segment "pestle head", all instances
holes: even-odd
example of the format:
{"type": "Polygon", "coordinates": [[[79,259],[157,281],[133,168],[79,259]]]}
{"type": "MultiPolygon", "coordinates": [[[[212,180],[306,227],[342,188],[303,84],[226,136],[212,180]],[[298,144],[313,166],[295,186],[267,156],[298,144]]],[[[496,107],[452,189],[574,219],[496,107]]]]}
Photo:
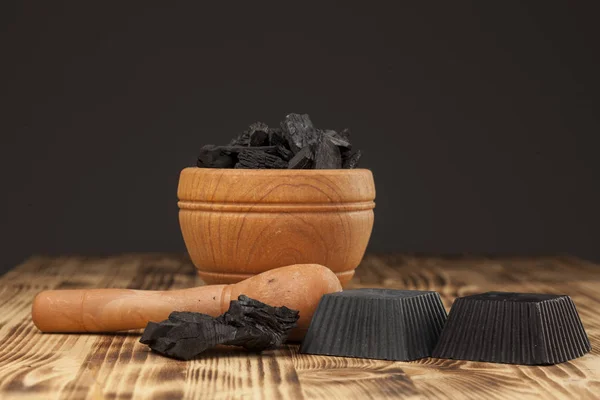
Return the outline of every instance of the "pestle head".
{"type": "Polygon", "coordinates": [[[329,269],[319,264],[297,264],[267,271],[238,283],[230,285],[225,289],[229,294],[227,303],[242,294],[273,306],[285,306],[299,311],[298,327],[289,338],[295,340],[301,339],[306,332],[319,302],[324,294],[343,291],[338,277],[329,269]]]}

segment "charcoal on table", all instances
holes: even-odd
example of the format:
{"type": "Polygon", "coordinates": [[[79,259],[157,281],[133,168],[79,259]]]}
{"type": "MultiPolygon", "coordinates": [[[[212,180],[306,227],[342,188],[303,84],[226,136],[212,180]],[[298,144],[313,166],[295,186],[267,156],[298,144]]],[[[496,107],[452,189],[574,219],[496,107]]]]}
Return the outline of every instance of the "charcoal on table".
{"type": "Polygon", "coordinates": [[[283,132],[289,144],[290,148],[294,153],[298,153],[302,149],[308,146],[315,144],[317,139],[317,132],[312,123],[308,114],[297,114],[293,113],[287,115],[285,119],[281,124],[283,132]]]}
{"type": "Polygon", "coordinates": [[[299,317],[299,312],[285,307],[273,307],[247,297],[241,294],[238,299],[231,302],[229,310],[224,314],[216,318],[204,314],[191,312],[174,312],[170,314],[168,319],[159,323],[149,322],[139,342],[147,345],[153,350],[169,357],[185,360],[192,359],[206,350],[214,347],[219,344],[241,346],[252,351],[260,351],[278,346],[284,343],[290,331],[294,328],[299,317]]]}
{"type": "Polygon", "coordinates": [[[242,169],[283,169],[288,167],[288,163],[275,155],[267,153],[266,151],[257,150],[250,148],[242,151],[238,154],[238,162],[235,166],[235,168],[242,169]]]}

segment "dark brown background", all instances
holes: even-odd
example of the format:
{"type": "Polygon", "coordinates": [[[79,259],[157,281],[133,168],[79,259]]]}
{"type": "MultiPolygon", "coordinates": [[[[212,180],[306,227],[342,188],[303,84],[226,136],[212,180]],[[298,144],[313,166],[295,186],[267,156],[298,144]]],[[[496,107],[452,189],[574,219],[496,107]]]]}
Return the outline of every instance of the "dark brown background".
{"type": "Polygon", "coordinates": [[[365,154],[363,166],[374,170],[378,192],[375,229],[370,250],[445,253],[567,253],[600,261],[600,204],[598,144],[598,44],[597,13],[583,3],[541,2],[537,5],[516,5],[512,2],[445,2],[387,7],[364,2],[321,3],[314,8],[302,3],[225,2],[220,6],[203,2],[5,2],[1,3],[1,149],[1,272],[32,253],[110,253],[128,251],[183,251],[177,220],[176,189],[179,169],[192,163],[201,144],[226,142],[256,119],[276,124],[288,112],[308,113],[319,127],[353,129],[356,144],[365,154]]]}

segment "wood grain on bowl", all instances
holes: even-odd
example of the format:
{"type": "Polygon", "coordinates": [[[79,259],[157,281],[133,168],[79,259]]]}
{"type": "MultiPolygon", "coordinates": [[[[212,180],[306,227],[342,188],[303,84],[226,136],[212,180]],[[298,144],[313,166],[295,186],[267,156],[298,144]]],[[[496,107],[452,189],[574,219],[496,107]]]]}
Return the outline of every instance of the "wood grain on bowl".
{"type": "Polygon", "coordinates": [[[372,172],[364,169],[348,170],[250,170],[186,168],[181,172],[178,191],[180,225],[186,246],[201,278],[208,283],[233,283],[264,271],[285,265],[311,263],[324,265],[334,271],[343,284],[350,281],[365,252],[373,228],[375,189],[372,172]]]}

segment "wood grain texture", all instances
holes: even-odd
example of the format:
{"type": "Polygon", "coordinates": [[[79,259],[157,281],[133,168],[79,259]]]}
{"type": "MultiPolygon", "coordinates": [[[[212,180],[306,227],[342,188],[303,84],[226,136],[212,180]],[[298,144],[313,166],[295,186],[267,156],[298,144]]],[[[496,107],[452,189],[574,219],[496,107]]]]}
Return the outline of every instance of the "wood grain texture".
{"type": "Polygon", "coordinates": [[[186,168],[181,172],[178,189],[180,226],[187,249],[203,280],[209,284],[234,283],[264,271],[286,265],[312,263],[325,265],[337,274],[343,285],[349,282],[364,254],[373,227],[375,188],[372,172],[365,169],[343,170],[263,170],[186,168]]]}
{"type": "Polygon", "coordinates": [[[30,309],[34,294],[43,289],[104,287],[160,290],[192,287],[201,284],[188,257],[160,254],[132,255],[104,258],[64,257],[33,257],[0,278],[0,339],[0,399],[128,399],[132,398],[239,399],[384,399],[388,398],[481,399],[600,399],[600,266],[570,257],[525,258],[433,257],[391,255],[367,256],[357,271],[351,287],[376,287],[437,290],[441,294],[446,308],[450,307],[455,297],[489,290],[543,292],[571,295],[593,346],[592,352],[579,359],[553,366],[532,367],[426,358],[412,362],[393,362],[298,354],[298,345],[290,345],[260,354],[250,354],[238,349],[224,347],[213,350],[190,362],[175,361],[150,352],[139,341],[139,331],[116,334],[42,334],[31,324],[30,309]]]}

